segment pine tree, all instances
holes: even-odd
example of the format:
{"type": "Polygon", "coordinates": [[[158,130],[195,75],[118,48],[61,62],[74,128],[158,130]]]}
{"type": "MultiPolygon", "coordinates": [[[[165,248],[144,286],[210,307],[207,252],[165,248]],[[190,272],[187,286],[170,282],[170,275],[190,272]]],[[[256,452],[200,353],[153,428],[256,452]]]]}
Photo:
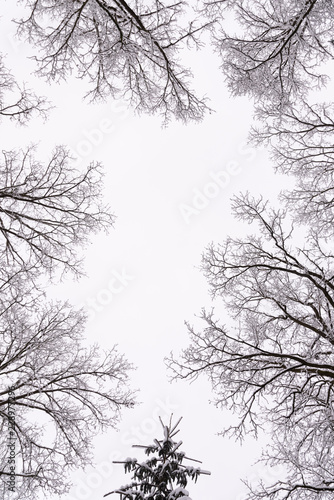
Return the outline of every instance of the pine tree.
{"type": "Polygon", "coordinates": [[[164,437],[160,440],[154,439],[154,444],[148,445],[133,445],[133,447],[144,448],[146,456],[154,455],[140,464],[136,458],[128,458],[124,461],[120,462],[113,462],[124,464],[125,472],[133,472],[132,483],[110,492],[103,496],[105,497],[113,493],[118,493],[121,500],[191,500],[188,492],[185,488],[190,477],[196,482],[200,474],[205,474],[210,475],[210,472],[190,466],[183,465],[183,460],[189,460],[200,463],[198,460],[191,459],[186,456],[184,452],[179,451],[183,441],[176,442],[173,438],[179,431],[177,428],[182,418],[179,419],[175,425],[172,425],[172,416],[168,425],[164,425],[160,417],[159,417],[163,430],[164,437]]]}

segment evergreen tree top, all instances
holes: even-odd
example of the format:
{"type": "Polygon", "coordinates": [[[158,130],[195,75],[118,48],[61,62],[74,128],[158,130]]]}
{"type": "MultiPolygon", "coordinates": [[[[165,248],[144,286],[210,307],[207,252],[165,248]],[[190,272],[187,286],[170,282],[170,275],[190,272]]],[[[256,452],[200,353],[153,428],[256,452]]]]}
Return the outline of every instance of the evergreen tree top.
{"type": "Polygon", "coordinates": [[[169,424],[165,425],[159,417],[163,430],[163,439],[154,439],[153,444],[147,445],[134,445],[132,447],[143,448],[146,454],[149,458],[141,463],[135,458],[128,458],[124,461],[113,463],[120,463],[124,464],[125,472],[132,472],[133,474],[131,483],[108,493],[104,497],[117,492],[122,500],[191,500],[188,492],[186,488],[189,478],[196,482],[199,475],[204,474],[208,475],[211,473],[200,468],[182,464],[184,460],[200,463],[200,461],[187,457],[185,453],[179,449],[183,442],[174,440],[174,436],[179,432],[178,426],[182,417],[173,425],[171,416],[169,424]]]}

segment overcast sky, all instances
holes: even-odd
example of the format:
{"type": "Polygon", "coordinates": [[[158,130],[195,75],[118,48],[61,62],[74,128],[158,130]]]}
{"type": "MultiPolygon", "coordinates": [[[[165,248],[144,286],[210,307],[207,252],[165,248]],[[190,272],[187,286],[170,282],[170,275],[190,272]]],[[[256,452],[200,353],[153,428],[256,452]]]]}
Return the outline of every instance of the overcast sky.
{"type": "MultiPolygon", "coordinates": [[[[46,158],[55,144],[65,144],[72,149],[78,168],[93,160],[101,161],[105,169],[105,197],[117,218],[114,228],[109,235],[97,235],[85,252],[87,277],[78,282],[67,281],[49,290],[51,296],[69,300],[74,304],[88,309],[87,339],[108,348],[115,344],[138,369],[132,373],[132,388],[139,388],[137,407],[124,413],[118,429],[96,439],[95,466],[86,471],[73,473],[73,488],[65,500],[98,500],[105,493],[129,481],[121,466],[112,466],[112,460],[141,455],[139,450],[131,450],[131,444],[148,444],[161,434],[158,415],[165,420],[172,411],[176,418],[183,416],[179,436],[188,455],[203,461],[203,468],[212,472],[211,476],[200,477],[196,485],[189,484],[188,489],[193,500],[237,500],[244,489],[239,479],[248,475],[254,482],[264,471],[259,467],[250,467],[259,453],[260,445],[250,439],[242,446],[216,435],[233,418],[208,402],[213,397],[206,379],[192,383],[169,383],[163,359],[172,350],[176,353],[187,346],[188,339],[184,319],[197,324],[196,316],[203,306],[212,307],[206,282],[199,270],[202,252],[211,241],[221,242],[227,235],[240,235],[251,230],[233,220],[230,213],[230,199],[233,194],[248,190],[273,198],[286,183],[286,179],[274,175],[265,151],[257,151],[246,145],[247,135],[252,119],[252,104],[245,98],[233,99],[229,97],[219,70],[219,60],[207,49],[188,56],[195,73],[194,86],[200,95],[205,93],[211,100],[211,107],[216,111],[198,124],[184,125],[174,122],[162,130],[160,117],[134,116],[123,102],[109,101],[102,105],[89,105],[81,100],[86,84],[73,79],[61,85],[48,86],[31,75],[34,65],[26,59],[32,50],[13,38],[14,29],[10,22],[9,2],[5,2],[9,12],[0,20],[2,49],[7,55],[7,63],[19,80],[24,80],[38,92],[46,93],[55,106],[46,124],[36,120],[23,129],[10,124],[2,124],[1,149],[27,145],[32,142],[39,143],[40,158],[46,158]]],[[[223,322],[225,313],[217,303],[223,322]]]]}

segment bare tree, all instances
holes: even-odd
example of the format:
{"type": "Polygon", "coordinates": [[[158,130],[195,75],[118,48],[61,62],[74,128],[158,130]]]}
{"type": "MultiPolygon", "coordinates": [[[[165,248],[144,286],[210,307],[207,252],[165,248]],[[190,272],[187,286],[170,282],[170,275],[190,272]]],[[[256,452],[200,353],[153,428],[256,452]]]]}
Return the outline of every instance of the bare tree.
{"type": "Polygon", "coordinates": [[[5,66],[3,61],[3,57],[0,53],[0,119],[7,117],[21,124],[25,124],[32,116],[36,115],[45,118],[50,107],[49,103],[44,97],[38,96],[24,86],[20,86],[12,75],[5,66]]]}
{"type": "Polygon", "coordinates": [[[333,105],[324,103],[310,106],[305,101],[285,110],[279,119],[275,116],[275,111],[267,113],[266,123],[262,130],[254,130],[252,136],[255,142],[269,145],[275,169],[280,173],[293,175],[297,180],[296,188],[283,194],[282,198],[295,213],[297,219],[304,224],[315,224],[318,230],[324,234],[333,234],[334,204],[334,112],[333,105]]]}
{"type": "Polygon", "coordinates": [[[271,500],[311,500],[315,499],[328,500],[332,498],[334,490],[333,475],[333,425],[329,425],[324,414],[323,420],[317,428],[310,433],[307,427],[309,422],[300,422],[296,428],[287,428],[284,434],[274,435],[267,453],[261,459],[271,467],[279,465],[281,470],[286,470],[285,477],[278,480],[272,484],[261,482],[258,487],[248,483],[250,492],[247,498],[251,500],[258,500],[262,499],[271,500]]]}
{"type": "Polygon", "coordinates": [[[204,99],[198,99],[188,85],[188,80],[191,75],[190,71],[184,69],[176,60],[176,51],[185,44],[193,44],[197,47],[201,45],[197,36],[204,27],[192,22],[182,29],[179,21],[186,6],[184,0],[165,4],[158,0],[153,1],[150,6],[145,2],[137,1],[131,4],[122,0],[83,0],[75,1],[65,0],[59,1],[27,0],[25,3],[29,10],[28,16],[20,21],[19,34],[25,36],[39,48],[41,55],[36,58],[39,64],[38,73],[50,80],[58,80],[67,77],[75,67],[78,78],[87,78],[92,86],[86,96],[92,100],[103,99],[109,96],[129,99],[138,112],[160,113],[166,122],[173,115],[182,120],[201,119],[207,107],[204,99]]]}
{"type": "Polygon", "coordinates": [[[247,195],[234,199],[234,212],[238,218],[247,222],[259,224],[261,234],[243,239],[227,239],[223,245],[211,245],[203,257],[203,267],[214,297],[221,298],[238,325],[226,327],[214,318],[214,311],[203,311],[202,317],[207,327],[199,333],[189,324],[191,346],[183,352],[180,359],[169,358],[168,363],[176,378],[192,379],[203,373],[211,379],[217,405],[231,409],[239,415],[239,422],[225,431],[234,433],[239,439],[247,432],[257,433],[260,428],[270,426],[277,449],[269,452],[269,463],[282,463],[287,466],[289,478],[276,485],[265,486],[265,494],[258,491],[248,498],[297,499],[315,498],[317,491],[322,492],[320,498],[331,498],[334,487],[332,469],[334,414],[334,347],[333,321],[334,311],[334,257],[329,244],[312,228],[303,246],[299,248],[298,239],[294,236],[293,225],[283,210],[270,210],[262,200],[255,200],[247,195]]]}
{"type": "Polygon", "coordinates": [[[127,387],[128,370],[132,367],[114,348],[102,354],[97,344],[87,348],[82,345],[85,318],[82,312],[74,310],[65,303],[45,303],[40,296],[32,296],[22,287],[20,291],[11,289],[8,295],[1,294],[0,333],[1,338],[0,359],[0,457],[0,473],[4,498],[11,494],[8,487],[11,475],[10,464],[10,450],[15,451],[15,481],[14,490],[20,492],[20,498],[34,499],[40,489],[59,494],[67,491],[69,486],[66,474],[72,469],[90,463],[92,438],[98,433],[117,424],[121,409],[134,406],[133,394],[127,387]]]}
{"type": "Polygon", "coordinates": [[[305,95],[310,88],[321,87],[327,80],[327,76],[319,72],[319,66],[333,58],[334,23],[332,13],[332,4],[326,0],[283,0],[278,2],[274,0],[228,0],[203,2],[204,13],[221,24],[221,29],[215,33],[215,44],[223,59],[222,67],[230,89],[234,95],[248,95],[254,98],[260,108],[268,106],[277,111],[298,97],[305,95]],[[224,28],[225,24],[237,26],[236,34],[230,34],[230,28],[224,28]],[[224,22],[222,16],[227,16],[224,22]]]}
{"type": "Polygon", "coordinates": [[[77,254],[77,247],[85,244],[89,233],[94,233],[101,229],[108,230],[115,219],[102,201],[102,172],[100,163],[91,163],[83,173],[76,171],[72,164],[69,152],[62,146],[57,146],[53,152],[49,161],[45,164],[36,159],[34,148],[31,147],[24,151],[3,151],[3,161],[0,167],[0,258],[9,266],[18,266],[31,271],[46,270],[51,277],[58,267],[76,274],[80,274],[80,260],[77,254]]]}

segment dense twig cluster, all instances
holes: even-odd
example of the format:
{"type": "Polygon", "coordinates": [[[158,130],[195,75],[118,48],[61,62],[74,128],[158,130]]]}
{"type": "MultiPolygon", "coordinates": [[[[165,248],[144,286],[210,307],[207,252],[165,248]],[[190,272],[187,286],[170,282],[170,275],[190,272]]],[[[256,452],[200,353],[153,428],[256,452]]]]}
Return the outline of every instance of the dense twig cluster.
{"type": "Polygon", "coordinates": [[[279,2],[272,0],[228,0],[220,2],[212,1],[204,2],[204,11],[210,18],[214,18],[221,26],[214,36],[214,42],[223,59],[222,67],[229,87],[234,95],[248,95],[254,98],[259,108],[282,109],[307,93],[309,89],[322,86],[328,79],[326,75],[319,73],[319,68],[324,62],[333,58],[333,20],[331,3],[326,0],[286,0],[279,2]],[[228,33],[232,30],[225,28],[224,15],[230,15],[230,19],[236,19],[236,34],[228,33]]]}
{"type": "Polygon", "coordinates": [[[192,72],[183,68],[176,60],[176,52],[186,44],[192,44],[197,47],[201,45],[199,36],[203,29],[211,27],[211,21],[201,24],[194,20],[182,27],[180,22],[187,4],[183,1],[172,2],[165,5],[159,0],[152,1],[150,6],[147,2],[136,2],[134,6],[122,0],[58,1],[28,0],[29,15],[20,22],[19,32],[39,47],[41,55],[36,57],[39,65],[39,74],[51,80],[66,78],[75,67],[78,77],[87,79],[91,86],[86,96],[91,100],[120,97],[127,99],[138,112],[159,113],[166,123],[172,116],[184,121],[201,119],[207,107],[204,99],[198,99],[187,83],[192,72]],[[53,21],[51,25],[46,25],[44,19],[45,15],[53,21]]]}

